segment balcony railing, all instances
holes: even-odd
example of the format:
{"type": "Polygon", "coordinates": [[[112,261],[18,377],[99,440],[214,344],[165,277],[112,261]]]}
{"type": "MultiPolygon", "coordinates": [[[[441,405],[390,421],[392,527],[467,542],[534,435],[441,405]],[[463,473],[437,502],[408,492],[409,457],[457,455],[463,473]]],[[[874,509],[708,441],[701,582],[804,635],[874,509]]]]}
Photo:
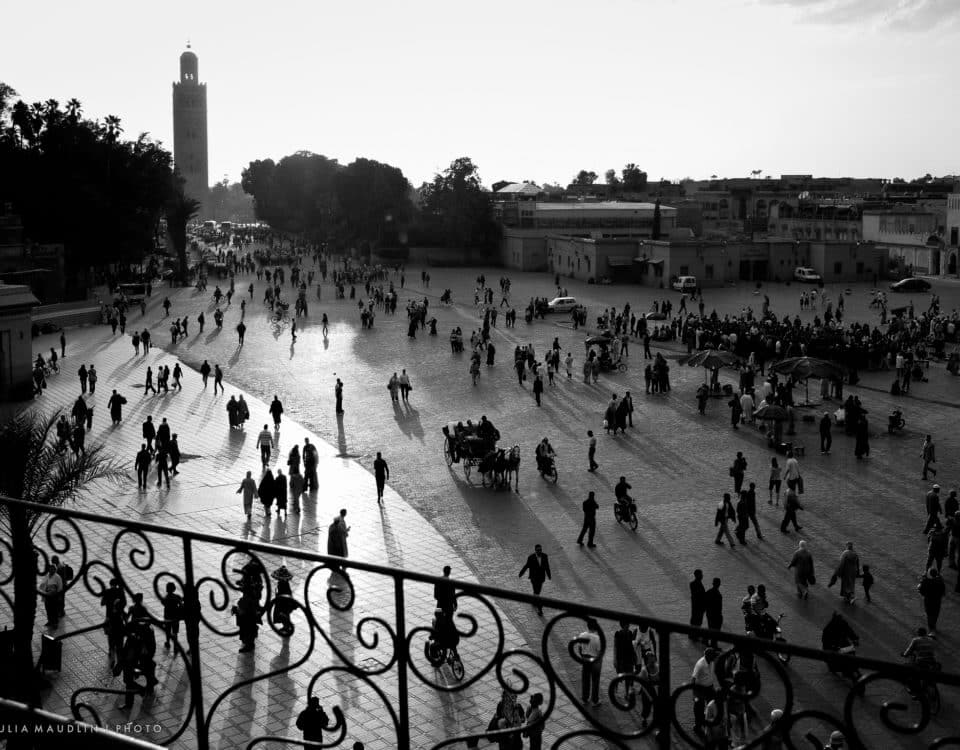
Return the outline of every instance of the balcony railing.
{"type": "MultiPolygon", "coordinates": [[[[436,664],[429,643],[439,636],[430,620],[435,585],[447,579],[254,541],[232,539],[0,498],[0,515],[20,509],[37,516],[35,543],[38,570],[56,553],[76,570],[66,594],[71,626],[88,614],[89,626],[57,636],[63,642],[82,637],[88,639],[84,653],[65,658],[60,679],[74,681],[67,716],[58,716],[0,699],[4,729],[14,723],[52,732],[60,727],[57,747],[91,747],[81,724],[113,728],[131,713],[116,704],[144,695],[139,721],[150,722],[149,691],[142,686],[153,656],[138,650],[137,667],[112,681],[71,674],[73,658],[106,658],[101,601],[110,579],[116,579],[128,600],[145,589],[146,628],[164,638],[161,596],[169,582],[184,596],[183,637],[175,634],[166,676],[180,687],[161,684],[164,725],[149,741],[173,747],[278,747],[304,743],[292,725],[290,709],[271,692],[267,718],[253,726],[254,688],[296,694],[298,710],[315,694],[330,718],[322,742],[307,747],[349,747],[374,723],[382,746],[397,748],[473,747],[513,732],[537,729],[519,714],[499,730],[487,721],[499,695],[527,700],[534,691],[544,694],[542,726],[547,747],[650,747],[728,747],[705,737],[726,731],[735,747],[761,748],[774,731],[784,738],[784,747],[800,748],[841,729],[850,748],[960,746],[955,710],[960,676],[760,639],[455,580],[458,658],[436,664]],[[659,671],[655,676],[610,671],[611,634],[622,620],[649,626],[657,635],[659,671]],[[235,657],[240,673],[223,681],[224,654],[234,650],[238,633],[230,614],[244,600],[266,616],[258,647],[276,654],[268,670],[255,671],[251,654],[235,657]],[[600,623],[603,711],[582,701],[580,679],[592,662],[580,654],[580,635],[591,617],[600,623]],[[717,644],[713,689],[692,685],[689,639],[717,644]],[[517,637],[504,612],[520,605],[547,610],[540,640],[517,637]],[[272,571],[281,562],[299,572],[290,596],[279,595],[272,571]],[[700,734],[693,726],[702,708],[707,708],[707,725],[700,734]],[[332,576],[322,596],[316,589],[321,570],[332,576]],[[765,719],[773,708],[784,712],[773,728],[765,719]],[[724,709],[715,719],[709,701],[724,709]],[[298,656],[288,657],[291,641],[298,656]],[[353,612],[367,612],[354,623],[353,612]]],[[[0,595],[12,619],[13,587],[12,541],[0,536],[0,595]]],[[[123,746],[125,738],[103,733],[98,746],[123,746]]]]}

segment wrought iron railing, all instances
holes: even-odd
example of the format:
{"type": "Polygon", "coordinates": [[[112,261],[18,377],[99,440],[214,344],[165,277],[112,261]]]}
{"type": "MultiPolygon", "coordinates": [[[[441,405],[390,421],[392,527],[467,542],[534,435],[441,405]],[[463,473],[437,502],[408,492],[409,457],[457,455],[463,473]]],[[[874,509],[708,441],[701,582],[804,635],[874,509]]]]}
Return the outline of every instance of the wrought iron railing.
{"type": "MultiPolygon", "coordinates": [[[[117,579],[127,601],[148,585],[146,627],[159,633],[164,625],[160,597],[168,582],[183,596],[184,642],[174,633],[171,655],[184,677],[175,724],[146,739],[164,746],[207,748],[224,744],[219,736],[234,730],[227,719],[253,710],[254,700],[243,692],[259,685],[270,689],[295,673],[308,675],[304,692],[326,699],[327,721],[319,747],[351,746],[372,719],[389,728],[388,746],[399,748],[471,747],[512,734],[544,730],[545,747],[599,747],[602,739],[614,747],[764,747],[772,733],[783,737],[783,747],[798,748],[839,729],[851,748],[960,746],[956,708],[960,676],[723,632],[455,580],[458,658],[429,648],[440,636],[424,612],[432,612],[434,587],[450,580],[261,542],[232,539],[66,509],[53,509],[0,498],[0,510],[6,518],[18,507],[38,517],[34,539],[39,574],[53,554],[69,559],[76,570],[66,592],[70,613],[94,623],[57,636],[62,642],[79,635],[102,643],[100,605],[110,579],[117,579]],[[625,619],[632,625],[646,624],[657,634],[659,672],[608,672],[600,687],[608,706],[601,712],[590,707],[578,688],[582,672],[590,671],[590,660],[580,655],[581,632],[590,618],[600,621],[601,663],[614,642],[609,634],[625,619]],[[244,634],[228,620],[244,598],[268,617],[261,642],[275,646],[295,640],[303,654],[217,687],[213,674],[225,641],[244,634]],[[692,658],[679,662],[687,638],[717,645],[713,687],[698,687],[690,682],[692,658]],[[496,715],[506,721],[474,724],[478,706],[491,716],[497,694],[527,699],[535,690],[543,694],[542,719],[531,721],[497,704],[496,715]],[[548,609],[539,643],[517,637],[503,611],[520,604],[548,609]],[[279,562],[302,566],[302,583],[288,596],[278,593],[269,570],[279,562]],[[472,705],[452,727],[441,719],[458,699],[472,705]],[[362,703],[343,685],[352,679],[375,697],[362,703]],[[315,597],[314,585],[324,569],[332,576],[323,597],[315,597]],[[775,725],[750,716],[774,708],[784,712],[775,725]],[[429,695],[438,699],[437,720],[423,719],[430,711],[429,695]],[[371,611],[353,624],[354,609],[371,611]],[[332,692],[324,688],[332,679],[338,687],[332,692]]],[[[141,682],[152,658],[147,649],[131,652],[123,680],[74,687],[67,716],[58,717],[8,701],[0,701],[2,719],[47,726],[82,723],[115,728],[119,701],[150,693],[141,682]]],[[[14,568],[12,540],[0,536],[0,593],[12,621],[14,568]]],[[[236,747],[304,745],[299,733],[255,730],[252,723],[236,747]]],[[[89,737],[76,732],[59,737],[62,746],[89,746],[89,737]]],[[[148,722],[150,711],[145,705],[138,715],[148,722]]],[[[280,716],[279,724],[290,728],[290,716],[280,716]]],[[[60,680],[71,673],[67,659],[60,680]]]]}

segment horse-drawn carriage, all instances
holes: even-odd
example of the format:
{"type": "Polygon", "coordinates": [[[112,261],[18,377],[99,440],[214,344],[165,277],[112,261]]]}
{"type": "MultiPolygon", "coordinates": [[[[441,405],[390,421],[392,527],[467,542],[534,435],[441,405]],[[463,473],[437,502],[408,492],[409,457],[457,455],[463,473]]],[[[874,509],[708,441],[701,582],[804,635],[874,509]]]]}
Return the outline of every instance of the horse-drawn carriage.
{"type": "Polygon", "coordinates": [[[459,423],[451,423],[443,427],[444,443],[443,451],[448,467],[456,463],[462,463],[465,478],[470,482],[475,468],[480,476],[483,486],[490,486],[496,489],[510,489],[512,481],[518,492],[520,456],[519,444],[509,449],[498,448],[497,443],[501,434],[487,422],[474,425],[468,420],[467,424],[459,423]]]}

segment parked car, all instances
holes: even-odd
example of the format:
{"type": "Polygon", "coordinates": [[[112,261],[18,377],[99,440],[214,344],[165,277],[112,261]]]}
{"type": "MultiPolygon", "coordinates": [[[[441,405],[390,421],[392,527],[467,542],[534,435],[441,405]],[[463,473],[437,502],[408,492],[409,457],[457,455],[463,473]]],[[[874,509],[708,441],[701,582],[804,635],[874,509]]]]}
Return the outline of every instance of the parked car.
{"type": "Polygon", "coordinates": [[[672,289],[683,292],[694,292],[697,288],[697,280],[695,276],[679,276],[672,284],[672,289]]]}
{"type": "Polygon", "coordinates": [[[548,312],[557,313],[566,313],[572,311],[577,305],[577,300],[573,297],[558,297],[548,302],[548,312]]]}
{"type": "Polygon", "coordinates": [[[800,282],[807,283],[818,283],[822,281],[822,276],[816,272],[813,268],[805,267],[797,267],[794,272],[794,279],[800,282]]]}
{"type": "Polygon", "coordinates": [[[118,293],[122,293],[130,304],[138,304],[146,298],[146,283],[125,283],[118,286],[118,293]]]}
{"type": "Polygon", "coordinates": [[[914,277],[908,277],[890,285],[891,292],[924,292],[931,289],[931,284],[925,279],[914,277]]]}

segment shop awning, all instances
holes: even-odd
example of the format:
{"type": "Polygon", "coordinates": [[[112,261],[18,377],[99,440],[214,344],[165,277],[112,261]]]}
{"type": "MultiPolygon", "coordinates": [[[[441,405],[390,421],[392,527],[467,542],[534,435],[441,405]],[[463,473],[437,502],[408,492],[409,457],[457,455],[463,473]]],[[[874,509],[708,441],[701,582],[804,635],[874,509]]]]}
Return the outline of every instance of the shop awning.
{"type": "Polygon", "coordinates": [[[657,265],[662,265],[665,261],[662,259],[637,258],[633,261],[644,264],[657,265]]]}
{"type": "Polygon", "coordinates": [[[609,267],[632,267],[633,263],[633,259],[629,257],[609,257],[607,260],[609,267]]]}

